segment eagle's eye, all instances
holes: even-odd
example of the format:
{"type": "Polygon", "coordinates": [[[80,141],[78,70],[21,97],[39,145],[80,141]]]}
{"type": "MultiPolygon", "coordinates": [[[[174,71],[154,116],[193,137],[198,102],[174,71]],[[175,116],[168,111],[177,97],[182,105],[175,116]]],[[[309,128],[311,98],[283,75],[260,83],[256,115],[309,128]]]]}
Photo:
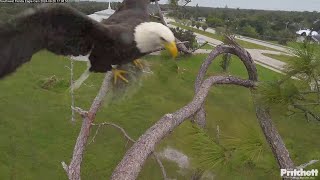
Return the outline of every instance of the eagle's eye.
{"type": "Polygon", "coordinates": [[[162,37],[160,37],[161,41],[166,42],[166,40],[162,37]]]}

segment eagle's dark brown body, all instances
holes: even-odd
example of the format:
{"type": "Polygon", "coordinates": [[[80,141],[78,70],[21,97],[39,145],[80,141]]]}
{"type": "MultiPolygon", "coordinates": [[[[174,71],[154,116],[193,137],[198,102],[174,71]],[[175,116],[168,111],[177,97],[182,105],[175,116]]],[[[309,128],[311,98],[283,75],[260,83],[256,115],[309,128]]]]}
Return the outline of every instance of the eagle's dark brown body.
{"type": "Polygon", "coordinates": [[[105,72],[111,69],[111,65],[118,65],[130,62],[144,55],[137,48],[134,39],[134,30],[136,26],[144,22],[148,21],[149,16],[147,12],[147,7],[151,0],[124,0],[120,8],[111,16],[100,23],[93,20],[76,10],[64,5],[47,5],[28,10],[20,15],[15,19],[7,23],[0,24],[0,78],[1,78],[13,72],[20,66],[31,59],[32,55],[40,50],[45,49],[60,55],[72,55],[74,56],[90,54],[89,59],[91,63],[90,71],[97,72],[105,72]]]}
{"type": "Polygon", "coordinates": [[[140,24],[144,22],[148,21],[149,18],[147,14],[143,12],[135,10],[126,10],[115,14],[106,19],[101,22],[102,24],[111,25],[117,25],[117,27],[122,26],[122,29],[119,28],[114,34],[115,40],[107,42],[95,42],[94,47],[91,52],[89,57],[91,64],[90,71],[99,72],[105,72],[111,69],[111,65],[116,65],[125,64],[143,56],[144,54],[139,51],[136,46],[136,43],[133,36],[135,27],[140,24]],[[111,42],[112,44],[106,46],[106,44],[111,42]]]}

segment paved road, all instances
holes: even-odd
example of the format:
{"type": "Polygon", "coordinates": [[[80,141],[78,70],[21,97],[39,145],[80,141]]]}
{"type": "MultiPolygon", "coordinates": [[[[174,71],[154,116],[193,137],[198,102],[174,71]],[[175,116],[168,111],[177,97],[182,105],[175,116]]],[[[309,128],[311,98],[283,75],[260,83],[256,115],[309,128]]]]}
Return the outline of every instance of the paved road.
{"type": "Polygon", "coordinates": [[[260,45],[271,48],[282,51],[288,53],[290,53],[290,51],[287,47],[279,45],[278,45],[268,42],[256,39],[248,37],[238,35],[237,34],[236,39],[238,39],[252,43],[260,45]]]}
{"type": "MultiPolygon", "coordinates": [[[[265,50],[253,49],[246,49],[251,55],[254,61],[260,65],[274,71],[279,72],[283,71],[284,65],[285,67],[286,63],[263,55],[263,53],[271,54],[275,54],[279,55],[282,54],[281,52],[265,50]]],[[[211,50],[201,49],[195,51],[196,54],[207,54],[211,52],[211,50]]]]}
{"type": "MultiPolygon", "coordinates": [[[[248,37],[239,35],[235,35],[237,36],[234,38],[241,40],[252,43],[259,45],[260,45],[274,49],[288,53],[290,53],[290,51],[288,47],[273,43],[261,40],[248,37]]],[[[216,33],[214,29],[210,28],[209,27],[206,31],[214,34],[216,33]]]]}

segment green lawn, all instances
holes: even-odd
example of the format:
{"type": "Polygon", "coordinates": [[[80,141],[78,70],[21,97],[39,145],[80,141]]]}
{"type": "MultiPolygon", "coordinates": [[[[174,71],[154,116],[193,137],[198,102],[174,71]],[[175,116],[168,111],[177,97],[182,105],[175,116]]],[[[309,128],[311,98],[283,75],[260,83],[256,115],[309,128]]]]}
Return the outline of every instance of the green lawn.
{"type": "Polygon", "coordinates": [[[264,56],[265,54],[265,56],[279,60],[283,62],[287,62],[286,63],[291,61],[293,59],[291,58],[295,58],[293,56],[283,55],[284,54],[279,55],[271,54],[263,53],[264,56]]]}
{"type": "MultiPolygon", "coordinates": [[[[218,40],[223,41],[223,36],[215,34],[201,30],[191,27],[180,24],[175,22],[172,22],[170,23],[178,27],[189,30],[193,31],[193,32],[201,34],[218,40]]],[[[271,50],[275,51],[274,50],[278,51],[279,50],[275,49],[260,45],[256,44],[241,40],[237,39],[236,42],[240,44],[242,47],[250,49],[254,49],[271,50]]]]}
{"type": "MultiPolygon", "coordinates": [[[[0,107],[1,111],[0,132],[1,149],[0,164],[0,179],[45,179],[49,180],[66,179],[65,173],[61,166],[61,161],[69,162],[81,123],[80,117],[74,125],[70,121],[70,96],[68,92],[69,71],[65,66],[69,66],[69,61],[65,58],[43,51],[33,56],[31,63],[26,64],[14,74],[0,81],[0,107]],[[54,75],[59,79],[59,83],[48,90],[41,88],[42,80],[54,75]]],[[[118,93],[111,93],[97,116],[97,122],[109,121],[121,125],[135,140],[166,113],[173,112],[193,99],[193,85],[198,69],[206,55],[198,55],[192,57],[180,58],[180,61],[165,60],[159,56],[152,56],[146,57],[154,73],[142,77],[140,81],[130,84],[129,91],[124,94],[118,93]]],[[[239,170],[237,165],[230,169],[228,174],[218,171],[212,172],[222,179],[272,179],[279,178],[279,171],[273,158],[271,152],[266,144],[256,119],[250,93],[246,88],[221,86],[212,88],[206,104],[206,109],[208,113],[208,126],[207,130],[210,136],[214,136],[217,123],[220,127],[221,133],[228,136],[245,137],[251,130],[255,130],[256,134],[264,143],[263,159],[263,163],[243,166],[239,170]]],[[[94,143],[88,145],[82,168],[82,179],[107,179],[130,145],[126,141],[121,133],[112,128],[101,128],[94,143]]],[[[285,141],[296,164],[304,163],[312,159],[320,159],[320,144],[318,140],[320,133],[319,125],[312,122],[307,123],[302,114],[287,118],[282,109],[277,108],[273,110],[274,121],[285,141]]],[[[189,155],[192,159],[197,157],[189,153],[190,145],[186,143],[190,134],[190,123],[186,122],[161,142],[157,149],[158,152],[168,146],[176,148],[189,155]]],[[[86,82],[87,86],[83,85],[75,94],[77,107],[88,109],[100,86],[104,74],[92,74],[86,82]]],[[[160,169],[151,157],[140,174],[139,179],[147,180],[162,179],[160,169]]],[[[164,160],[164,165],[170,178],[183,179],[190,179],[190,172],[180,173],[177,164],[164,160]]],[[[240,62],[233,58],[230,70],[233,74],[243,77],[247,76],[243,66],[240,62]]],[[[260,80],[270,80],[280,76],[266,69],[258,66],[260,80]]],[[[75,75],[77,78],[85,68],[85,62],[75,62],[75,75]]],[[[216,61],[210,68],[209,75],[222,73],[216,61]]],[[[319,163],[309,168],[320,168],[319,163]]],[[[238,159],[237,163],[243,161],[238,159]]]]}
{"type": "Polygon", "coordinates": [[[205,49],[212,50],[214,49],[214,47],[208,44],[207,44],[202,47],[201,48],[201,49],[205,49]]]}

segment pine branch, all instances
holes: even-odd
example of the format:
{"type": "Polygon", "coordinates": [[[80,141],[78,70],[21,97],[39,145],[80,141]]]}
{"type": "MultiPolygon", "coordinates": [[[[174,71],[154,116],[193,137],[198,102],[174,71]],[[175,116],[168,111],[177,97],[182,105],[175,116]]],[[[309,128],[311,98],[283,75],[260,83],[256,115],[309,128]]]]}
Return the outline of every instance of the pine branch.
{"type": "Polygon", "coordinates": [[[302,111],[306,114],[308,115],[308,114],[312,116],[312,117],[318,121],[320,121],[320,116],[317,115],[313,112],[301,105],[295,104],[293,104],[293,107],[302,111]]]}

